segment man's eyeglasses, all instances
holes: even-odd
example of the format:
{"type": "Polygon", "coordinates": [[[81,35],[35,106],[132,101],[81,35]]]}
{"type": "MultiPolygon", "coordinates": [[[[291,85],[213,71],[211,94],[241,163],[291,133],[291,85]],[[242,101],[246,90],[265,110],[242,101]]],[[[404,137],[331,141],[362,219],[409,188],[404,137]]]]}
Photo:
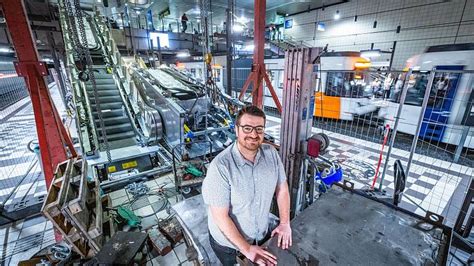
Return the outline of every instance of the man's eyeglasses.
{"type": "Polygon", "coordinates": [[[247,125],[238,125],[242,130],[244,133],[249,134],[254,130],[255,130],[257,134],[261,134],[264,133],[265,127],[263,126],[257,126],[255,127],[247,125]]]}

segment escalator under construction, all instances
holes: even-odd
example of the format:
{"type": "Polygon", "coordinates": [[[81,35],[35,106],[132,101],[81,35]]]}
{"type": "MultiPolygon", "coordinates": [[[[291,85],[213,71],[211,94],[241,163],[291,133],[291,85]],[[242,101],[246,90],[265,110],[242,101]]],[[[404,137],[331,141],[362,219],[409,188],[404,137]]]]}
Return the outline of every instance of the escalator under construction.
{"type": "Polygon", "coordinates": [[[63,0],[59,1],[61,25],[66,49],[67,63],[76,106],[76,121],[83,154],[89,162],[90,170],[101,180],[101,186],[106,189],[125,184],[145,177],[163,173],[171,170],[171,158],[168,152],[160,145],[148,145],[147,140],[137,122],[138,116],[133,110],[132,105],[127,93],[120,63],[120,54],[116,52],[113,40],[106,38],[102,32],[104,26],[100,23],[101,17],[96,14],[89,14],[80,9],[80,1],[63,0]]]}
{"type": "Polygon", "coordinates": [[[132,57],[123,58],[119,52],[106,23],[98,12],[88,13],[80,9],[80,0],[59,0],[60,19],[66,50],[68,74],[72,86],[76,111],[76,121],[83,155],[87,160],[91,173],[99,178],[103,189],[113,189],[144,178],[163,174],[172,170],[172,158],[171,153],[175,147],[184,147],[178,152],[187,158],[201,156],[203,152],[216,153],[231,144],[234,139],[232,118],[229,104],[224,102],[229,99],[220,94],[221,103],[216,103],[208,88],[186,76],[175,69],[164,66],[149,70],[142,61],[132,57]],[[203,143],[209,143],[206,148],[203,143]]]}

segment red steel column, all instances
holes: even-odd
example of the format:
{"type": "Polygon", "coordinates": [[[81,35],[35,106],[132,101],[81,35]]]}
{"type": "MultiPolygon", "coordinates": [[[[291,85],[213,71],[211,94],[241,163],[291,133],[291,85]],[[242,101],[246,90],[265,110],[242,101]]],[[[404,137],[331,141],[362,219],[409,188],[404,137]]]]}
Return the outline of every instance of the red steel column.
{"type": "Polygon", "coordinates": [[[56,167],[59,163],[68,159],[68,155],[65,146],[67,145],[70,149],[71,154],[75,157],[75,152],[71,141],[60,119],[53,103],[47,86],[44,77],[48,75],[46,63],[39,61],[39,56],[36,49],[27,17],[23,1],[13,0],[0,0],[1,5],[16,53],[18,60],[14,65],[19,76],[24,76],[27,84],[33,107],[41,155],[43,170],[48,190],[56,167]]]}
{"type": "Polygon", "coordinates": [[[258,106],[259,108],[263,108],[263,82],[264,60],[265,31],[266,4],[266,0],[255,0],[254,23],[254,50],[252,71],[257,73],[253,76],[254,80],[253,82],[254,90],[252,100],[252,104],[258,106]]]}

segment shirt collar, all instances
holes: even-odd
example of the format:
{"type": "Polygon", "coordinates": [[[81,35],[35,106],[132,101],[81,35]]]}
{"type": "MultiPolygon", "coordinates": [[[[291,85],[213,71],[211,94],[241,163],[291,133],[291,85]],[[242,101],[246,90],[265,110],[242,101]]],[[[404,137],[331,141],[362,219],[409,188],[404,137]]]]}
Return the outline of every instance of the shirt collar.
{"type": "MultiPolygon", "coordinates": [[[[232,149],[232,153],[234,157],[236,162],[237,162],[238,166],[242,166],[246,164],[252,165],[252,162],[249,161],[243,157],[238,148],[238,146],[237,142],[234,142],[233,145],[232,149]]],[[[256,155],[254,165],[259,162],[260,158],[264,156],[263,155],[262,149],[260,146],[259,148],[256,155]]]]}

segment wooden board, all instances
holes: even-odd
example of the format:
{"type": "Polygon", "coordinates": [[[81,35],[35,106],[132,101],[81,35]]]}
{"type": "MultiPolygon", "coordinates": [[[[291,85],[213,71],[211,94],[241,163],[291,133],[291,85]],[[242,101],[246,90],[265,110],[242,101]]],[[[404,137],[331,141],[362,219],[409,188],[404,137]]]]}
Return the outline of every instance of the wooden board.
{"type": "Polygon", "coordinates": [[[178,221],[174,216],[173,218],[163,221],[159,223],[159,229],[162,234],[173,244],[174,244],[180,241],[183,237],[182,227],[181,226],[178,221]]]}
{"type": "Polygon", "coordinates": [[[106,243],[101,250],[95,257],[96,261],[95,260],[96,265],[132,265],[133,260],[139,251],[140,252],[145,244],[147,237],[147,233],[137,232],[127,232],[119,231],[106,243]]]}
{"type": "Polygon", "coordinates": [[[87,171],[82,171],[88,167],[86,161],[78,158],[63,162],[57,166],[53,181],[42,209],[44,216],[52,222],[55,229],[62,235],[64,239],[73,249],[77,253],[83,258],[95,255],[101,248],[103,243],[115,233],[115,226],[111,214],[107,212],[104,219],[104,209],[111,206],[111,201],[109,196],[101,197],[98,179],[93,182],[88,182],[87,175],[87,171]],[[105,236],[103,231],[104,223],[107,228],[108,236],[105,236]]]}
{"type": "Polygon", "coordinates": [[[153,228],[148,231],[148,236],[151,243],[154,248],[161,256],[163,256],[169,253],[172,249],[170,241],[157,229],[153,228]]]}

